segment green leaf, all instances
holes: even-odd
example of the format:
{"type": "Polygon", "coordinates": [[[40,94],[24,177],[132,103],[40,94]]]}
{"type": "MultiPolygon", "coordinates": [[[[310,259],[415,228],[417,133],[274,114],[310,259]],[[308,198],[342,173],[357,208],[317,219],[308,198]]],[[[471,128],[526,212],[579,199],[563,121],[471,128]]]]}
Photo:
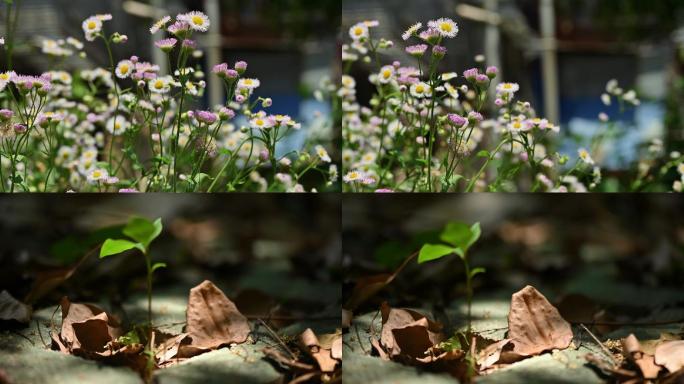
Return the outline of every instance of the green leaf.
{"type": "Polygon", "coordinates": [[[153,222],[147,219],[140,217],[132,217],[122,232],[127,236],[143,245],[146,250],[152,241],[160,235],[163,227],[160,219],[158,219],[153,222]]]}
{"type": "Polygon", "coordinates": [[[444,245],[438,244],[425,244],[421,249],[418,258],[418,263],[421,264],[429,261],[436,260],[448,255],[456,252],[455,248],[444,245]]]}
{"type": "Polygon", "coordinates": [[[100,258],[102,258],[113,255],[119,254],[132,249],[138,249],[144,253],[145,249],[142,244],[132,242],[127,240],[119,239],[107,239],[103,244],[100,250],[100,258]]]}
{"type": "Polygon", "coordinates": [[[479,267],[472,269],[470,272],[470,276],[471,278],[477,275],[477,274],[481,274],[486,272],[486,269],[481,267],[479,267]]]}
{"type": "Polygon", "coordinates": [[[155,263],[152,267],[152,272],[153,272],[160,268],[165,268],[167,267],[166,263],[161,263],[155,263]]]}
{"type": "Polygon", "coordinates": [[[135,329],[121,336],[117,339],[119,343],[127,345],[138,344],[140,344],[140,339],[136,330],[135,329]]]}
{"type": "Polygon", "coordinates": [[[453,222],[448,224],[440,236],[441,240],[461,250],[463,252],[458,254],[463,256],[468,250],[479,238],[481,233],[480,224],[476,223],[471,226],[460,222],[453,222]]]}
{"type": "Polygon", "coordinates": [[[477,157],[484,158],[489,158],[491,156],[489,151],[485,150],[481,150],[481,151],[477,153],[477,157]]]}

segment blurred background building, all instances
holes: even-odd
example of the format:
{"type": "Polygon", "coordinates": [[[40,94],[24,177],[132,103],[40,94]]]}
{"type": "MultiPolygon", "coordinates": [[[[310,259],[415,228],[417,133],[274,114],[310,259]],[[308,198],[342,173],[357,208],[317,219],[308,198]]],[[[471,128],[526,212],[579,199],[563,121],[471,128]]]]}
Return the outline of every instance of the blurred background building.
{"type": "MultiPolygon", "coordinates": [[[[640,144],[655,139],[663,140],[668,150],[681,149],[684,143],[684,126],[682,122],[682,61],[684,57],[684,2],[677,0],[647,1],[633,0],[433,0],[411,1],[395,0],[343,0],[343,30],[361,19],[379,20],[381,26],[373,32],[375,37],[384,37],[397,43],[389,56],[408,63],[410,58],[403,51],[400,34],[412,24],[442,17],[452,17],[460,26],[459,38],[448,42],[449,53],[444,70],[461,72],[475,64],[475,55],[486,55],[487,64],[500,66],[503,80],[521,83],[521,98],[531,101],[539,113],[562,125],[564,140],[560,152],[574,153],[579,144],[577,138],[590,136],[602,127],[597,117],[600,112],[605,112],[620,123],[621,138],[604,150],[608,167],[620,168],[637,159],[640,144]],[[638,108],[621,112],[619,105],[605,106],[599,99],[610,79],[617,79],[624,89],[635,88],[643,102],[638,108]]],[[[372,89],[360,89],[360,95],[368,97],[372,89]]],[[[368,73],[355,73],[363,79],[368,73]]]]}
{"type": "MultiPolygon", "coordinates": [[[[203,67],[207,74],[216,63],[244,60],[249,63],[248,75],[261,79],[261,86],[255,96],[271,97],[274,101],[271,112],[291,115],[308,127],[317,123],[317,116],[326,116],[331,112],[328,105],[315,101],[312,95],[323,77],[333,77],[337,63],[337,38],[339,27],[341,0],[96,0],[16,0],[20,8],[13,68],[20,73],[35,74],[58,67],[66,70],[91,68],[95,66],[108,66],[107,55],[102,43],[86,43],[87,60],[73,56],[63,62],[55,63],[42,54],[40,48],[44,38],[57,39],[72,36],[84,42],[81,22],[92,14],[112,13],[114,19],[104,26],[109,33],[117,31],[128,36],[128,43],[115,46],[115,59],[120,60],[134,55],[165,67],[165,56],[152,44],[163,37],[159,34],[153,37],[149,32],[150,26],[161,17],[196,10],[202,11],[210,17],[212,26],[209,32],[198,37],[200,46],[204,50],[203,67]]],[[[205,106],[221,104],[225,99],[223,87],[214,76],[207,76],[208,88],[204,100],[205,106]]],[[[1,8],[0,36],[4,36],[6,28],[5,19],[6,7],[3,3],[1,8]]],[[[302,132],[293,140],[304,140],[302,132]]]]}

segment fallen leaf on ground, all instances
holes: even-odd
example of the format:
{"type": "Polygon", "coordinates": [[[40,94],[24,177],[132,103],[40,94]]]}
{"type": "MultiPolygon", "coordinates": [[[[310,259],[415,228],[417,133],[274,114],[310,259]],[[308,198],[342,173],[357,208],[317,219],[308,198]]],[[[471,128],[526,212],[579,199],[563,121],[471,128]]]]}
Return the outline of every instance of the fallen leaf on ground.
{"type": "Polygon", "coordinates": [[[223,292],[210,281],[206,280],[190,290],[187,312],[187,320],[186,331],[192,340],[191,346],[209,350],[234,343],[242,343],[246,341],[251,331],[246,317],[242,315],[233,302],[228,299],[223,292]]]}
{"type": "Polygon", "coordinates": [[[335,335],[328,341],[326,346],[323,346],[319,339],[309,327],[299,336],[299,340],[303,347],[302,349],[310,355],[317,363],[321,371],[326,373],[330,373],[334,372],[336,367],[340,361],[332,356],[332,343],[334,342],[333,337],[341,338],[341,335],[335,335]]]}
{"type": "Polygon", "coordinates": [[[642,374],[645,379],[654,379],[658,377],[658,375],[662,368],[656,364],[654,356],[644,353],[638,339],[632,334],[631,334],[622,340],[623,352],[628,359],[638,366],[642,374]]]}
{"type": "Polygon", "coordinates": [[[103,352],[106,344],[118,338],[122,333],[119,322],[115,318],[108,315],[100,308],[91,304],[74,303],[70,302],[68,298],[64,297],[60,304],[62,312],[62,324],[60,333],[58,335],[52,334],[52,338],[54,342],[53,348],[57,348],[63,352],[75,354],[103,352]]]}
{"type": "Polygon", "coordinates": [[[17,300],[8,291],[4,290],[0,294],[0,320],[9,321],[16,321],[22,323],[28,323],[30,320],[32,311],[31,307],[17,300]]]}
{"type": "Polygon", "coordinates": [[[554,349],[564,349],[569,346],[573,338],[571,325],[563,319],[558,311],[541,293],[531,286],[526,287],[512,295],[510,310],[508,318],[509,331],[508,336],[514,346],[512,351],[523,356],[534,356],[546,351],[554,349]]]}
{"type": "Polygon", "coordinates": [[[157,336],[158,343],[156,350],[155,356],[158,366],[163,367],[169,366],[184,360],[189,356],[182,353],[181,349],[190,344],[191,340],[187,333],[182,333],[178,335],[162,335],[161,337],[157,336]]]}
{"type": "Polygon", "coordinates": [[[501,356],[502,352],[505,347],[510,345],[511,341],[510,339],[503,339],[503,340],[493,343],[488,346],[479,352],[478,356],[477,361],[480,371],[484,371],[496,364],[500,361],[501,356]]]}
{"type": "Polygon", "coordinates": [[[417,358],[423,358],[432,347],[444,340],[441,324],[431,321],[421,313],[407,309],[392,308],[385,302],[381,305],[382,323],[382,328],[380,341],[380,345],[390,358],[396,358],[401,356],[401,360],[408,360],[408,362],[417,358]]]}
{"type": "Polygon", "coordinates": [[[655,354],[655,363],[668,369],[669,372],[674,373],[684,368],[684,340],[679,340],[677,341],[666,341],[656,347],[655,354]]]}

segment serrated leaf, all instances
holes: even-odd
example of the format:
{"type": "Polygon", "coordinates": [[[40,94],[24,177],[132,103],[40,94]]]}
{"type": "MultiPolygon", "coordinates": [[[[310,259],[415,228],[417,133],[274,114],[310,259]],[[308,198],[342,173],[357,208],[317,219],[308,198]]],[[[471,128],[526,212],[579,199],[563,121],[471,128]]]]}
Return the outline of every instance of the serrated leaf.
{"type": "Polygon", "coordinates": [[[159,236],[163,228],[160,218],[153,222],[145,218],[139,217],[132,217],[122,232],[127,236],[143,245],[146,250],[150,243],[159,236]]]}
{"type": "Polygon", "coordinates": [[[436,260],[448,255],[456,252],[455,248],[444,245],[438,244],[424,244],[419,253],[418,259],[418,263],[421,264],[425,262],[436,260]]]}
{"type": "Polygon", "coordinates": [[[132,242],[127,240],[119,239],[107,239],[103,244],[101,248],[99,257],[101,258],[122,253],[132,249],[138,249],[144,253],[145,249],[142,244],[132,242]]]}

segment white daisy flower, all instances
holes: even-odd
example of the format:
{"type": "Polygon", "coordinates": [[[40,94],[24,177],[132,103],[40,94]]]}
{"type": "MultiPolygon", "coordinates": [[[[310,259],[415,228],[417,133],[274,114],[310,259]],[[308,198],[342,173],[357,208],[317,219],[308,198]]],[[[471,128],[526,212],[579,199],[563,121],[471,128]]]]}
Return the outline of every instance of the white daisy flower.
{"type": "Polygon", "coordinates": [[[355,170],[353,170],[344,175],[342,180],[346,183],[352,183],[361,181],[365,178],[365,174],[363,172],[355,170]]]}
{"type": "Polygon", "coordinates": [[[116,76],[121,79],[125,79],[129,77],[131,74],[133,67],[134,69],[134,64],[129,60],[122,60],[117,66],[115,72],[116,76]]]}
{"type": "Polygon", "coordinates": [[[519,91],[520,87],[517,83],[502,83],[498,85],[496,89],[498,93],[502,93],[513,94],[519,91]]]}
{"type": "Polygon", "coordinates": [[[407,29],[402,35],[402,39],[405,41],[409,39],[412,36],[417,33],[417,31],[421,29],[423,25],[421,24],[423,23],[418,22],[407,29]]]}
{"type": "Polygon", "coordinates": [[[109,177],[107,171],[103,169],[97,168],[95,168],[88,173],[87,178],[88,182],[92,184],[96,184],[107,179],[109,177]]]}
{"type": "Polygon", "coordinates": [[[171,17],[167,15],[162,18],[153,24],[151,28],[150,27],[150,32],[151,34],[155,34],[169,23],[171,19],[171,17]]]}
{"type": "Polygon", "coordinates": [[[125,118],[121,116],[117,116],[109,119],[106,124],[106,128],[109,133],[115,136],[118,136],[124,133],[128,128],[129,124],[125,118]]]}
{"type": "Polygon", "coordinates": [[[194,11],[177,17],[179,20],[184,21],[189,25],[192,30],[202,32],[207,32],[210,26],[210,21],[207,15],[198,11],[194,11]]]}
{"type": "Polygon", "coordinates": [[[420,98],[429,97],[432,95],[432,91],[429,85],[423,82],[420,82],[415,84],[411,85],[410,90],[411,95],[415,98],[420,98]]]}
{"type": "Polygon", "coordinates": [[[247,89],[252,90],[258,88],[260,85],[260,81],[257,79],[249,78],[239,79],[237,86],[240,89],[247,89]]]}
{"type": "Polygon", "coordinates": [[[260,115],[250,120],[250,124],[252,128],[261,129],[265,129],[272,128],[275,124],[274,120],[270,118],[260,115]]]}
{"type": "Polygon", "coordinates": [[[351,76],[347,75],[343,75],[342,77],[342,81],[341,82],[343,87],[347,89],[353,89],[356,87],[356,83],[355,79],[351,76]]]}
{"type": "Polygon", "coordinates": [[[96,16],[91,16],[82,23],[82,28],[88,41],[92,41],[95,39],[95,35],[101,32],[103,24],[101,19],[96,16]]]}
{"type": "Polygon", "coordinates": [[[330,163],[332,161],[328,153],[324,147],[320,145],[315,146],[315,150],[320,159],[324,162],[330,163]]]}
{"type": "Polygon", "coordinates": [[[362,40],[360,39],[367,38],[369,35],[369,31],[368,26],[364,23],[358,23],[356,24],[350,28],[349,33],[350,37],[355,41],[362,40]]]}
{"type": "Polygon", "coordinates": [[[441,19],[431,21],[427,24],[431,28],[437,30],[442,37],[453,38],[459,33],[459,29],[456,23],[452,20],[448,18],[439,18],[441,19]]]}
{"type": "Polygon", "coordinates": [[[578,149],[578,154],[581,160],[585,163],[589,165],[594,165],[595,163],[594,161],[587,150],[583,148],[578,149]]]}
{"type": "Polygon", "coordinates": [[[382,67],[379,74],[378,75],[378,81],[383,84],[386,84],[390,82],[394,77],[395,73],[395,69],[392,65],[389,65],[382,67]]]}
{"type": "Polygon", "coordinates": [[[149,88],[151,92],[161,94],[168,93],[171,88],[171,80],[169,76],[162,76],[164,77],[159,77],[150,81],[149,84],[149,88]]]}

